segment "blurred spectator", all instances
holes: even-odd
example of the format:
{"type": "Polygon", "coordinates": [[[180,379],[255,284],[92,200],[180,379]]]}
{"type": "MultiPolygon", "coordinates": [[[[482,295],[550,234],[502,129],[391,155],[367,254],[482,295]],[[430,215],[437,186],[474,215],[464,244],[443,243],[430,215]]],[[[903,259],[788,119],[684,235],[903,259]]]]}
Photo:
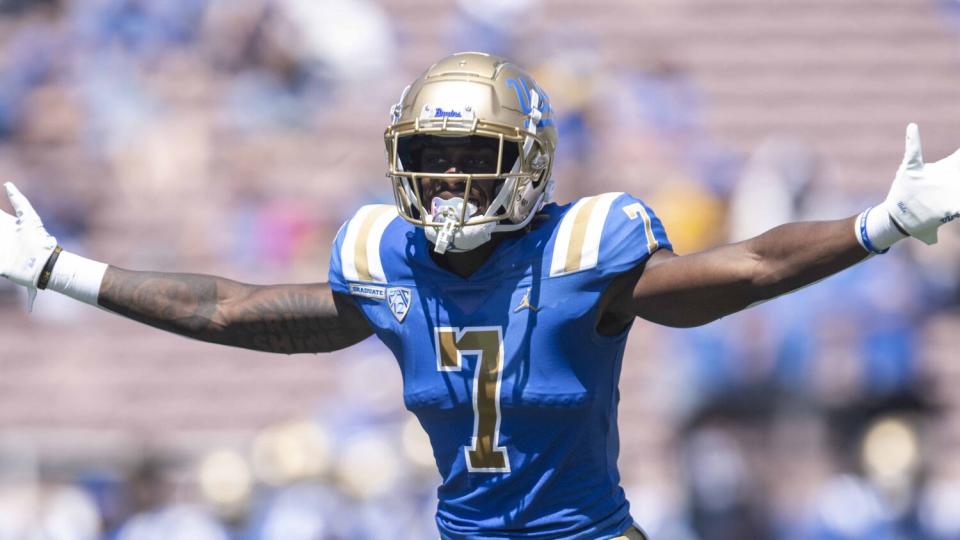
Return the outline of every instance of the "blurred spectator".
{"type": "Polygon", "coordinates": [[[33,539],[54,540],[100,540],[100,520],[96,506],[89,496],[79,489],[71,487],[53,485],[35,486],[24,485],[16,487],[6,486],[0,490],[0,539],[7,540],[33,539]]]}
{"type": "Polygon", "coordinates": [[[949,20],[954,26],[955,31],[960,32],[960,0],[935,0],[949,20]]]}
{"type": "Polygon", "coordinates": [[[146,459],[134,472],[130,480],[131,502],[136,512],[117,533],[116,540],[227,540],[228,536],[221,526],[210,516],[199,508],[175,502],[173,481],[169,476],[169,465],[155,459],[146,459]]]}
{"type": "Polygon", "coordinates": [[[324,485],[310,484],[301,484],[282,489],[272,498],[261,521],[256,537],[265,540],[313,540],[321,538],[328,539],[346,539],[351,537],[347,534],[349,520],[354,518],[342,495],[335,490],[324,485]]]}
{"type": "Polygon", "coordinates": [[[19,17],[18,24],[12,35],[3,37],[0,59],[0,123],[0,141],[12,135],[24,119],[23,105],[32,90],[38,86],[53,81],[62,75],[67,58],[59,54],[67,45],[67,37],[62,20],[63,9],[60,1],[22,2],[10,7],[19,17]]]}
{"type": "Polygon", "coordinates": [[[817,157],[811,148],[799,141],[781,137],[768,139],[759,146],[746,164],[739,180],[733,188],[730,198],[730,222],[729,241],[740,241],[760,234],[770,229],[793,219],[809,219],[808,201],[822,172],[817,157]]]}
{"type": "Polygon", "coordinates": [[[542,89],[548,89],[557,129],[561,139],[564,151],[557,153],[552,172],[558,190],[552,199],[559,201],[571,200],[592,193],[591,156],[604,138],[602,131],[598,130],[595,115],[602,113],[598,97],[598,87],[602,82],[601,59],[591,42],[577,44],[572,40],[566,40],[558,50],[540,62],[533,71],[542,89]]]}

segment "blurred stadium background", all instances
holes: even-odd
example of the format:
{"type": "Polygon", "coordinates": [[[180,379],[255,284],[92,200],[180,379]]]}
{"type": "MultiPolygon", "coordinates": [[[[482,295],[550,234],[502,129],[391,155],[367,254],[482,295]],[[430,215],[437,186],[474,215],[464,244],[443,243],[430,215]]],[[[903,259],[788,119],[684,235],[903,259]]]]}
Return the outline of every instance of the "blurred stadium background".
{"type": "MultiPolygon", "coordinates": [[[[257,283],[325,280],[329,246],[339,224],[363,203],[392,200],[385,176],[381,131],[400,90],[433,60],[457,50],[485,50],[510,57],[533,71],[560,114],[559,200],[605,191],[631,191],[658,209],[680,253],[746,237],[787,220],[846,217],[883,198],[901,155],[905,123],[919,122],[929,161],[960,147],[960,1],[945,0],[0,0],[0,179],[15,180],[65,247],[128,268],[216,273],[257,283]]],[[[220,348],[161,333],[49,294],[41,294],[34,316],[25,314],[22,291],[0,282],[0,540],[310,540],[380,538],[435,539],[432,517],[438,478],[423,433],[402,406],[399,374],[387,350],[371,340],[337,355],[284,357],[220,348]]],[[[960,539],[960,228],[952,226],[930,250],[914,242],[814,287],[700,329],[677,331],[638,322],[631,337],[621,385],[622,474],[635,515],[656,538],[668,540],[849,539],[960,539]]]]}

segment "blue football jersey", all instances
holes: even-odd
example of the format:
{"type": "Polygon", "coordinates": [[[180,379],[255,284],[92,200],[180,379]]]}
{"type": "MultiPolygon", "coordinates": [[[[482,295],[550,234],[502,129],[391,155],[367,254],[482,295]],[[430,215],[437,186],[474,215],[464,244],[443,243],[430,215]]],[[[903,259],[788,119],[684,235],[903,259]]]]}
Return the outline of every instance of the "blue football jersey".
{"type": "Polygon", "coordinates": [[[631,525],[629,505],[619,484],[617,411],[618,383],[627,331],[609,337],[596,333],[601,295],[615,277],[645,261],[657,248],[671,248],[660,221],[644,203],[623,193],[606,193],[562,206],[546,205],[529,233],[513,235],[501,242],[488,260],[467,279],[439,267],[430,256],[431,246],[421,229],[399,218],[393,205],[364,206],[339,230],[332,253],[329,280],[333,290],[353,296],[378,336],[396,356],[402,375],[405,406],[418,418],[429,437],[443,483],[438,489],[437,525],[443,539],[537,538],[610,539],[631,525]]]}

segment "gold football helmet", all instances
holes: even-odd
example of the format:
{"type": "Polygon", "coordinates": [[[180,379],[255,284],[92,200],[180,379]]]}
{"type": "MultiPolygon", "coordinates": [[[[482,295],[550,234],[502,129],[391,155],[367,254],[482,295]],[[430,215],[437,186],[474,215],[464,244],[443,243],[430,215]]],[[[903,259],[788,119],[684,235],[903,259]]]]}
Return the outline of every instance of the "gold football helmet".
{"type": "Polygon", "coordinates": [[[557,140],[557,133],[548,96],[525,71],[504,59],[482,53],[468,52],[451,55],[434,64],[404,90],[398,103],[393,106],[389,125],[384,134],[388,160],[388,175],[392,180],[399,216],[423,228],[438,252],[470,250],[489,240],[492,233],[512,231],[524,228],[547,201],[552,188],[550,176],[557,140]],[[484,168],[464,168],[442,172],[422,166],[418,157],[418,148],[452,141],[446,138],[458,138],[467,144],[479,144],[497,149],[497,161],[484,168]],[[462,183],[464,195],[454,203],[424,201],[421,181],[426,179],[462,183]],[[475,182],[494,182],[493,198],[484,210],[470,202],[471,185],[475,182]]]}

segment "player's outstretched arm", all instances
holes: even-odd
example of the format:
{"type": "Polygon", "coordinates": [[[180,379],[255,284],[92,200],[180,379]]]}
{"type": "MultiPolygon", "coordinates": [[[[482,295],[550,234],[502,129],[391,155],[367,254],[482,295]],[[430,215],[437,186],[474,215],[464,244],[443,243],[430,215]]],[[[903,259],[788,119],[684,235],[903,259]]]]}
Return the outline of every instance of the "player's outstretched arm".
{"type": "Polygon", "coordinates": [[[327,284],[281,285],[261,286],[244,284],[214,276],[128,271],[87,259],[59,249],[55,238],[47,233],[39,217],[28,201],[10,182],[4,186],[17,217],[0,212],[0,275],[28,289],[28,308],[32,308],[37,289],[47,288],[161,329],[204,341],[264,351],[281,353],[326,352],[347,347],[369,336],[372,332],[366,320],[350,299],[333,292],[327,284]]]}
{"type": "Polygon", "coordinates": [[[611,308],[622,313],[621,320],[637,316],[667,326],[686,327],[702,325],[760,302],[792,291],[825,278],[866,258],[869,254],[857,241],[853,233],[855,218],[834,221],[793,223],[780,226],[752,239],[689,255],[679,256],[664,250],[654,253],[639,279],[625,275],[622,287],[633,285],[633,295],[620,295],[628,301],[611,308]]]}
{"type": "Polygon", "coordinates": [[[686,256],[677,256],[665,251],[655,253],[643,269],[639,269],[614,284],[607,315],[621,322],[637,316],[666,325],[683,327],[703,324],[823,279],[874,254],[884,253],[893,243],[910,235],[928,244],[937,243],[937,228],[960,216],[960,150],[937,162],[924,164],[917,125],[907,126],[905,155],[886,200],[856,217],[843,220],[786,224],[749,240],[686,256]],[[632,289],[632,294],[615,294],[632,289]]]}
{"type": "Polygon", "coordinates": [[[215,276],[131,271],[109,266],[103,277],[97,301],[100,306],[121,315],[157,328],[204,341],[256,350],[289,354],[327,352],[348,347],[368,337],[372,332],[365,318],[350,299],[333,292],[327,283],[261,286],[244,284],[215,276]]]}

